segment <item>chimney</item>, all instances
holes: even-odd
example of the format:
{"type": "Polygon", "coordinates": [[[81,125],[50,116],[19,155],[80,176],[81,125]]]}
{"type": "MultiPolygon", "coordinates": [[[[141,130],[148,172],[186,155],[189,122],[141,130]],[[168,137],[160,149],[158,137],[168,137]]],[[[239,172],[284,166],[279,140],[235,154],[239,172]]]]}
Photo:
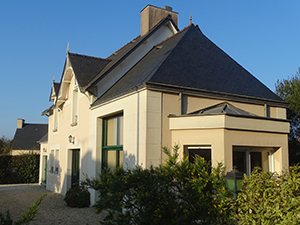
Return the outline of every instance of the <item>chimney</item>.
{"type": "Polygon", "coordinates": [[[17,119],[17,129],[22,129],[25,121],[24,119],[17,119]]]}
{"type": "Polygon", "coordinates": [[[151,5],[147,5],[141,12],[141,36],[145,35],[147,33],[159,22],[164,18],[169,15],[171,15],[171,17],[177,27],[178,25],[178,13],[172,11],[172,7],[168,6],[164,6],[163,8],[159,8],[151,5]]]}

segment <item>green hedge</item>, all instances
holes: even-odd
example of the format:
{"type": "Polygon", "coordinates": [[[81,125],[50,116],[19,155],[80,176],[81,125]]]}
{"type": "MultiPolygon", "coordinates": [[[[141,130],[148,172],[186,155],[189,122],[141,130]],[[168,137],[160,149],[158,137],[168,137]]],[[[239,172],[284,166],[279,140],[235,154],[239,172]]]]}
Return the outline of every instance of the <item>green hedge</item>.
{"type": "Polygon", "coordinates": [[[178,148],[177,144],[173,149],[173,155],[164,147],[164,151],[169,157],[165,164],[157,167],[152,167],[145,169],[138,166],[132,169],[117,168],[115,171],[107,170],[103,170],[101,174],[96,178],[87,178],[82,184],[87,186],[95,190],[99,193],[99,198],[94,207],[99,212],[107,209],[112,208],[104,219],[101,224],[111,225],[114,224],[126,224],[137,225],[150,224],[154,225],[165,224],[175,225],[212,224],[220,224],[224,225],[233,223],[233,215],[234,211],[232,195],[227,191],[225,179],[224,180],[225,169],[222,164],[212,167],[210,162],[206,162],[203,158],[196,157],[193,165],[187,159],[179,160],[178,148]],[[122,207],[125,213],[118,213],[122,207]]]}
{"type": "Polygon", "coordinates": [[[39,166],[40,156],[35,154],[25,154],[27,155],[13,156],[0,156],[0,184],[9,184],[30,183],[38,183],[39,177],[39,166]]]}

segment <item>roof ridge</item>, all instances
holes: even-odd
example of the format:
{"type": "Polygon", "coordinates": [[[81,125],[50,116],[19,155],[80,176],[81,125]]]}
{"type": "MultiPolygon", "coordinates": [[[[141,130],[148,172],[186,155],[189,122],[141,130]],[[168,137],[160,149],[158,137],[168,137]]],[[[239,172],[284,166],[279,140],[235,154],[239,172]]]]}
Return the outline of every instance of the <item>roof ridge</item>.
{"type": "Polygon", "coordinates": [[[132,40],[127,43],[117,50],[107,57],[108,61],[109,59],[108,58],[116,54],[117,54],[117,52],[121,51],[121,50],[130,44],[135,42],[140,36],[141,38],[141,35],[139,35],[132,40]]]}
{"type": "Polygon", "coordinates": [[[82,54],[68,52],[68,54],[75,55],[75,56],[79,56],[88,58],[97,59],[111,61],[109,59],[105,58],[90,56],[82,54]]]}
{"type": "Polygon", "coordinates": [[[24,123],[24,125],[48,125],[48,123],[24,123]]]}
{"type": "Polygon", "coordinates": [[[176,33],[162,41],[154,46],[155,47],[156,47],[162,44],[173,37],[176,36],[176,35],[181,33],[193,25],[194,24],[191,24],[189,25],[176,33]]]}
{"type": "MultiPolygon", "coordinates": [[[[141,35],[139,35],[131,41],[126,44],[122,47],[120,48],[116,51],[113,53],[108,57],[107,58],[111,57],[112,55],[117,54],[118,51],[119,51],[131,43],[135,42],[140,36],[141,38],[141,35]]],[[[165,20],[166,18],[170,17],[170,19],[172,19],[170,14],[168,14],[168,15],[164,17],[158,22],[157,23],[153,28],[152,26],[152,29],[146,34],[144,36],[148,34],[150,31],[151,33],[151,30],[155,29],[155,27],[159,25],[161,21],[165,20]]]]}

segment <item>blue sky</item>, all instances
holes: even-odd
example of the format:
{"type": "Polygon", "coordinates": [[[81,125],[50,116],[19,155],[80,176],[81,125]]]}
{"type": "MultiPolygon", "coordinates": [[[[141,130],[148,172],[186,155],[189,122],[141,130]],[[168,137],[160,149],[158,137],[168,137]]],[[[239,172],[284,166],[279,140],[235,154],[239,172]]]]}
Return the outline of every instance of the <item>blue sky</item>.
{"type": "Polygon", "coordinates": [[[174,11],[179,13],[179,30],[188,25],[190,12],[192,12],[193,23],[198,25],[204,34],[274,92],[276,81],[294,75],[300,65],[300,0],[294,0],[285,1],[281,0],[268,1],[264,0],[217,0],[171,1],[117,0],[105,1],[99,0],[79,1],[75,0],[69,1],[20,1],[1,0],[0,5],[0,136],[4,135],[9,138],[13,138],[16,128],[18,118],[22,118],[29,123],[47,123],[47,116],[41,116],[41,112],[50,106],[49,97],[53,75],[58,82],[60,79],[66,55],[67,43],[69,42],[71,52],[105,58],[140,34],[140,11],[148,4],[160,7],[167,5],[172,6],[174,11]]]}

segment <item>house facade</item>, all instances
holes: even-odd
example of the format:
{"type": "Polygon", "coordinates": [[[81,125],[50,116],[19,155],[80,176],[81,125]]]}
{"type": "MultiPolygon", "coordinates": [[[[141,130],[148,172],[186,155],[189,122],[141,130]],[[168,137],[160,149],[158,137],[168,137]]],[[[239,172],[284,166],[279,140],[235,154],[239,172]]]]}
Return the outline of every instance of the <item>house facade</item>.
{"type": "MultiPolygon", "coordinates": [[[[163,163],[166,158],[161,149],[162,146],[172,147],[176,143],[180,146],[180,150],[191,159],[197,154],[214,163],[223,162],[229,171],[235,166],[246,174],[251,174],[251,170],[256,166],[268,171],[281,171],[288,167],[288,147],[287,136],[289,132],[289,123],[286,119],[287,104],[207,38],[197,26],[191,23],[180,31],[177,26],[178,14],[169,7],[160,8],[148,5],[141,12],[141,34],[117,51],[105,59],[76,54],[67,51],[65,64],[60,82],[53,81],[50,97],[53,105],[42,113],[49,117],[48,140],[45,144],[47,160],[47,189],[64,194],[86,176],[94,177],[101,172],[101,168],[121,166],[129,168],[139,165],[146,167],[163,163]]],[[[96,194],[91,191],[93,203],[96,194]]]]}

